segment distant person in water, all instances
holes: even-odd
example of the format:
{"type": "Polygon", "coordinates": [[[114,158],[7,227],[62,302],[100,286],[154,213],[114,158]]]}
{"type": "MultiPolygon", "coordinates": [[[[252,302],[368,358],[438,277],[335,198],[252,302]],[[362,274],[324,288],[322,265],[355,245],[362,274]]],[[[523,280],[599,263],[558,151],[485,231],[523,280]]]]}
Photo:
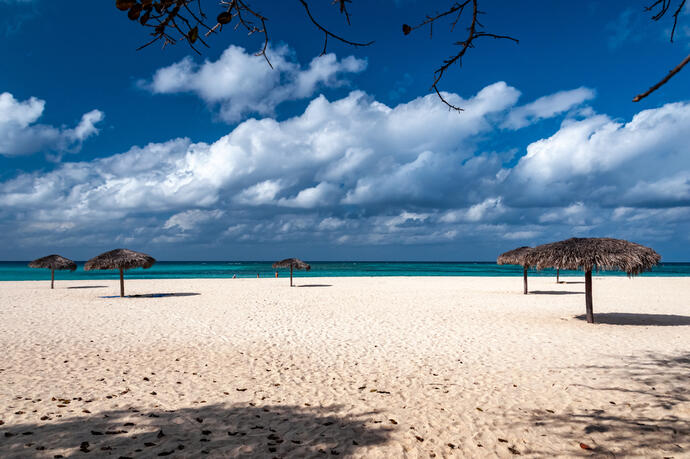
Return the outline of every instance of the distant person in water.
{"type": "Polygon", "coordinates": [[[278,271],[275,272],[275,277],[278,278],[279,276],[278,275],[278,271]]]}
{"type": "Polygon", "coordinates": [[[257,278],[261,277],[260,276],[259,272],[258,274],[257,272],[257,278]]]}
{"type": "Polygon", "coordinates": [[[233,274],[233,277],[231,278],[235,279],[237,277],[236,274],[233,274]]]}

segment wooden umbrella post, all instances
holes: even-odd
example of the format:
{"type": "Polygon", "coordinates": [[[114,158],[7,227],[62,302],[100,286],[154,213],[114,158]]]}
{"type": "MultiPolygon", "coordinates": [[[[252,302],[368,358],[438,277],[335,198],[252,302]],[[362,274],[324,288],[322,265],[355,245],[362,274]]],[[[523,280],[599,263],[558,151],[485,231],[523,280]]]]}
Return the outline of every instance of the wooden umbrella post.
{"type": "Polygon", "coordinates": [[[51,268],[51,289],[54,289],[54,270],[55,269],[51,268]]]}
{"type": "MultiPolygon", "coordinates": [[[[503,253],[497,259],[497,263],[515,262],[513,264],[529,264],[537,268],[553,268],[558,270],[563,269],[573,271],[578,270],[584,272],[585,278],[586,322],[591,324],[595,322],[593,310],[593,271],[620,269],[630,276],[634,276],[651,269],[661,261],[661,256],[650,248],[623,239],[605,238],[571,238],[566,240],[540,245],[532,249],[521,262],[514,251],[503,253]]],[[[557,271],[557,277],[561,272],[557,271]]]]}
{"type": "Polygon", "coordinates": [[[87,261],[84,265],[84,271],[99,270],[118,270],[120,275],[120,297],[125,297],[124,280],[124,270],[142,267],[140,268],[148,269],[156,263],[156,260],[152,257],[143,253],[125,249],[116,249],[101,254],[87,261]]]}
{"type": "MultiPolygon", "coordinates": [[[[276,270],[282,268],[286,269],[289,268],[290,272],[290,287],[294,286],[293,278],[295,269],[308,271],[311,269],[310,265],[296,258],[287,258],[273,263],[272,268],[276,270]]],[[[278,277],[278,271],[276,271],[276,277],[278,277]]]]}
{"type": "Polygon", "coordinates": [[[586,298],[586,319],[587,323],[594,323],[593,309],[592,290],[592,271],[588,269],[585,273],[585,290],[586,298]]]}
{"type": "Polygon", "coordinates": [[[557,267],[557,283],[560,283],[559,277],[560,271],[559,267],[558,269],[557,267]]]}
{"type": "Polygon", "coordinates": [[[523,268],[523,278],[524,290],[524,294],[528,294],[528,275],[527,270],[528,272],[528,267],[525,265],[523,268]]]}

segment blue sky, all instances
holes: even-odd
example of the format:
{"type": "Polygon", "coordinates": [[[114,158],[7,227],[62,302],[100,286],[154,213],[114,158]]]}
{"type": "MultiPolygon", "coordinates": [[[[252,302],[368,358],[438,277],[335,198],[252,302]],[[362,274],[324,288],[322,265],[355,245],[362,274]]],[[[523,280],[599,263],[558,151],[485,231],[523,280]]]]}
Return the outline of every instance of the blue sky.
{"type": "MultiPolygon", "coordinates": [[[[0,0],[0,229],[3,235],[0,260],[29,259],[55,252],[80,260],[119,246],[144,251],[164,260],[205,259],[274,259],[292,255],[314,260],[491,260],[504,250],[576,236],[608,236],[632,240],[656,248],[666,261],[690,261],[690,70],[685,70],[641,103],[631,103],[632,97],[645,90],[690,53],[690,9],[682,13],[675,43],[669,43],[670,20],[652,23],[642,1],[573,2],[487,2],[483,22],[488,31],[515,36],[520,44],[487,39],[466,55],[462,67],[451,68],[440,87],[466,110],[462,113],[449,112],[429,90],[435,67],[452,53],[452,38],[439,23],[431,40],[426,30],[404,37],[400,28],[440,9],[449,2],[394,1],[354,2],[351,28],[328,5],[314,10],[332,27],[353,40],[376,40],[371,47],[356,49],[331,41],[328,55],[319,57],[323,39],[292,2],[256,2],[269,17],[271,70],[255,53],[262,39],[227,30],[211,38],[201,57],[182,43],[161,50],[157,44],[139,52],[147,33],[107,1],[0,0]]],[[[206,9],[215,16],[216,0],[206,0],[206,9]]]]}

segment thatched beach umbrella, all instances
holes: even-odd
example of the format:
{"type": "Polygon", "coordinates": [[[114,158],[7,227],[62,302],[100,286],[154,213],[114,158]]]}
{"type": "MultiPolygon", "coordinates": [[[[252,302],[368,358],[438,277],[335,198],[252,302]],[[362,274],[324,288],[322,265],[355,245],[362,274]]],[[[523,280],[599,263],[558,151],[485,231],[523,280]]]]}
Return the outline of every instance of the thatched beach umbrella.
{"type": "Polygon", "coordinates": [[[54,289],[54,270],[64,270],[75,271],[77,267],[76,262],[56,254],[54,254],[34,260],[28,264],[29,267],[34,268],[47,268],[51,270],[51,289],[54,289]]]}
{"type": "Polygon", "coordinates": [[[524,246],[501,254],[497,259],[497,264],[502,265],[508,264],[513,265],[519,265],[523,266],[523,274],[524,294],[528,294],[528,285],[527,274],[529,266],[526,262],[526,255],[533,249],[530,247],[524,246]]]}
{"type": "Polygon", "coordinates": [[[150,268],[156,261],[154,258],[146,254],[126,249],[117,249],[101,254],[87,261],[84,266],[85,271],[94,270],[119,270],[120,276],[120,296],[124,298],[124,282],[123,271],[134,268],[141,267],[145,269],[150,268]]]}
{"type": "Polygon", "coordinates": [[[310,265],[296,258],[289,258],[276,262],[272,266],[274,269],[279,268],[290,268],[290,286],[293,287],[293,269],[296,269],[308,271],[311,269],[310,265]]]}
{"type": "Polygon", "coordinates": [[[623,240],[608,238],[572,238],[567,240],[541,245],[535,248],[527,254],[526,261],[530,266],[534,266],[538,269],[549,268],[576,270],[583,270],[585,274],[586,318],[588,323],[594,323],[592,296],[592,270],[622,270],[630,276],[637,275],[644,271],[649,270],[660,261],[661,256],[652,249],[638,244],[623,240]]]}

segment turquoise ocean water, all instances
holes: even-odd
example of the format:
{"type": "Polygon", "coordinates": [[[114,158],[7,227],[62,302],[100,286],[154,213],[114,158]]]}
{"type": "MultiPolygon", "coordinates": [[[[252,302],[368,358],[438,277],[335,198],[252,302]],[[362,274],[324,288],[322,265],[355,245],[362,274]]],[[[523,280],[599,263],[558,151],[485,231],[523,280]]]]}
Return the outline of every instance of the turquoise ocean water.
{"type": "MultiPolygon", "coordinates": [[[[304,260],[311,264],[312,270],[308,272],[295,271],[295,277],[325,277],[400,276],[522,276],[522,267],[506,265],[501,266],[488,262],[315,262],[304,260]]],[[[150,270],[134,269],[127,272],[127,278],[232,278],[234,274],[239,278],[255,278],[258,274],[262,277],[273,277],[275,272],[271,267],[272,262],[181,262],[164,261],[156,263],[150,270]]],[[[27,268],[27,261],[19,262],[0,262],[0,281],[35,280],[49,279],[49,270],[27,268]]],[[[116,271],[84,271],[82,261],[75,272],[60,271],[56,273],[56,278],[77,280],[96,279],[110,279],[118,277],[116,271]]],[[[642,276],[690,276],[690,263],[663,263],[642,276]]],[[[556,272],[551,270],[536,271],[530,270],[530,276],[553,276],[556,272]]],[[[563,271],[560,276],[582,276],[582,272],[574,271],[563,271]]],[[[624,272],[601,272],[600,275],[625,276],[624,272]]],[[[280,270],[280,277],[286,277],[287,270],[280,270]]]]}

